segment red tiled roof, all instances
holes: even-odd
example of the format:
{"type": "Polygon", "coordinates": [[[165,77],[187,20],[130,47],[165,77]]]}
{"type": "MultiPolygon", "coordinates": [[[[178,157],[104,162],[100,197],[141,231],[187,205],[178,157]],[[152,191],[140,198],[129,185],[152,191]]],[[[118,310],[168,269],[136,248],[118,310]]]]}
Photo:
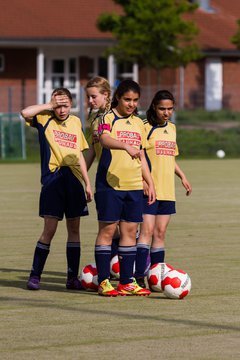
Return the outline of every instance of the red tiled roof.
{"type": "Polygon", "coordinates": [[[213,0],[209,2],[214,12],[207,12],[199,8],[194,14],[189,17],[195,22],[199,29],[198,41],[202,49],[207,49],[236,50],[236,46],[231,43],[231,37],[236,34],[237,28],[237,21],[240,17],[240,0],[213,0]]]}
{"type": "Polygon", "coordinates": [[[120,8],[111,0],[47,0],[12,0],[9,2],[5,0],[0,0],[0,39],[23,39],[21,38],[38,39],[56,38],[67,39],[110,39],[112,34],[100,32],[96,26],[96,21],[100,13],[105,12],[119,12],[120,8]]]}
{"type": "MultiPolygon", "coordinates": [[[[96,21],[100,13],[105,12],[120,12],[122,8],[115,4],[113,0],[72,0],[68,1],[64,0],[12,0],[9,2],[5,0],[0,0],[0,40],[5,39],[17,39],[21,40],[26,39],[62,39],[83,40],[94,39],[98,40],[111,38],[111,33],[103,33],[98,30],[96,26],[96,21]]],[[[215,11],[213,14],[199,9],[190,17],[197,25],[200,30],[198,37],[199,44],[204,49],[208,49],[235,50],[236,48],[231,42],[230,38],[236,33],[237,27],[236,19],[240,18],[240,0],[211,0],[210,5],[215,11]]]]}

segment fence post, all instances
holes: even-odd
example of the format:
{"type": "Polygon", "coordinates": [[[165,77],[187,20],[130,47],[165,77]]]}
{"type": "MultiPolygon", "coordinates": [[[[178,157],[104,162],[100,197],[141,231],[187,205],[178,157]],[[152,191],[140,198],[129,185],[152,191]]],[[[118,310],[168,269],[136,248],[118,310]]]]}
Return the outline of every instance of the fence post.
{"type": "Polygon", "coordinates": [[[85,94],[83,86],[80,86],[80,117],[82,124],[83,130],[85,133],[86,127],[85,115],[85,111],[84,102],[85,94]]]}
{"type": "Polygon", "coordinates": [[[10,149],[13,144],[13,137],[12,130],[13,126],[12,125],[12,89],[10,86],[8,89],[8,111],[9,127],[9,143],[10,149]]]}
{"type": "Polygon", "coordinates": [[[21,130],[21,134],[22,150],[22,156],[23,160],[26,160],[26,144],[25,127],[25,122],[21,116],[20,117],[20,122],[21,130]]]}
{"type": "Polygon", "coordinates": [[[1,113],[0,118],[0,125],[1,141],[1,158],[4,159],[5,159],[6,155],[5,148],[5,144],[4,129],[3,116],[1,113]]]}

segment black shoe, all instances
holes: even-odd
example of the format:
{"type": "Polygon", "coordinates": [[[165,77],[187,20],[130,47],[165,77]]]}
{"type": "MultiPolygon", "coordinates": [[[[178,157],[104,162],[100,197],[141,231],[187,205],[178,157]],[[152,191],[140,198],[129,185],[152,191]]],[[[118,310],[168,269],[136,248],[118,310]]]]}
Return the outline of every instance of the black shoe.
{"type": "Polygon", "coordinates": [[[143,276],[142,278],[136,278],[136,281],[139,286],[143,288],[146,288],[145,280],[143,276]]]}
{"type": "Polygon", "coordinates": [[[70,290],[84,290],[84,288],[81,283],[79,279],[77,278],[70,278],[72,279],[68,279],[66,283],[66,288],[70,290]]]}

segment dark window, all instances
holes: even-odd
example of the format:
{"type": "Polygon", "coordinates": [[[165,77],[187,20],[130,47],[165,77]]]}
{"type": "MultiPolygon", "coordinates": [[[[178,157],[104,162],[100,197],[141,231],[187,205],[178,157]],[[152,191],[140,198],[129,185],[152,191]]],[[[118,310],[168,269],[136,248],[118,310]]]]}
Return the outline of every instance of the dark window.
{"type": "Polygon", "coordinates": [[[108,68],[107,63],[107,59],[102,57],[101,56],[98,60],[98,66],[99,72],[98,70],[99,75],[105,78],[107,78],[108,73],[107,72],[108,68]]]}
{"type": "Polygon", "coordinates": [[[71,74],[75,74],[76,72],[76,59],[74,58],[70,58],[69,61],[69,73],[71,74]]]}
{"type": "Polygon", "coordinates": [[[4,61],[4,55],[0,54],[0,71],[3,72],[4,70],[4,66],[5,68],[4,64],[5,66],[4,61]]]}
{"type": "Polygon", "coordinates": [[[52,65],[52,72],[55,73],[64,73],[64,60],[53,60],[52,65]]]}

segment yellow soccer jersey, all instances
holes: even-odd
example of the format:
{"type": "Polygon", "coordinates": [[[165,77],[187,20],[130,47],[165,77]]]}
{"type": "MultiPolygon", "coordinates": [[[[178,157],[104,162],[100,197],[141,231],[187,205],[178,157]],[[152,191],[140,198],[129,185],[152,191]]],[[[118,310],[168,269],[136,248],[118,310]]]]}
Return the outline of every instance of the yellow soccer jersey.
{"type": "Polygon", "coordinates": [[[26,118],[26,124],[37,128],[39,133],[39,137],[41,156],[42,184],[44,184],[47,180],[49,176],[62,166],[68,166],[76,177],[81,181],[82,177],[80,169],[79,160],[80,152],[89,147],[83,133],[80,118],[70,114],[66,120],[60,122],[55,116],[53,111],[45,111],[35,116],[30,120],[26,118]]]}
{"type": "MultiPolygon", "coordinates": [[[[139,159],[132,159],[128,153],[124,150],[107,149],[103,148],[98,168],[96,182],[96,190],[106,190],[110,187],[116,190],[140,190],[143,188],[141,162],[139,159]]],[[[112,110],[103,115],[102,120],[99,126],[99,134],[108,134],[113,138],[119,141],[127,143],[139,149],[141,148],[145,148],[146,138],[146,134],[143,122],[139,117],[132,115],[125,117],[118,117],[112,110]]]]}
{"type": "Polygon", "coordinates": [[[145,151],[147,160],[149,165],[155,186],[157,200],[164,200],[175,201],[175,158],[178,154],[178,149],[176,141],[176,128],[174,124],[170,122],[166,122],[164,125],[152,126],[146,121],[145,126],[147,137],[147,142],[145,151]]]}
{"type": "Polygon", "coordinates": [[[89,120],[91,121],[90,124],[90,137],[89,144],[92,144],[94,147],[95,152],[98,163],[99,162],[101,155],[102,151],[102,147],[99,141],[99,137],[98,130],[99,124],[101,120],[101,115],[102,117],[103,113],[99,111],[96,113],[92,113],[89,120]]]}

